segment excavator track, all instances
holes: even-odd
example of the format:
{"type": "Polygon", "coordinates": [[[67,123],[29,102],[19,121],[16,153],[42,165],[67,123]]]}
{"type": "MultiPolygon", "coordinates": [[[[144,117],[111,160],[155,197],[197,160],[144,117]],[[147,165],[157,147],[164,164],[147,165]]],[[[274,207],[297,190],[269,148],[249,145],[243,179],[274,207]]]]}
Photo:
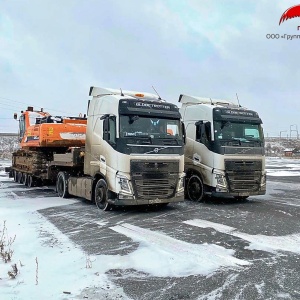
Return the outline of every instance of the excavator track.
{"type": "Polygon", "coordinates": [[[13,164],[12,166],[16,171],[28,174],[34,176],[42,178],[47,176],[48,162],[51,158],[53,156],[52,153],[47,153],[47,154],[41,151],[36,151],[26,150],[20,149],[13,153],[13,164]],[[45,176],[42,175],[44,174],[45,176]]]}

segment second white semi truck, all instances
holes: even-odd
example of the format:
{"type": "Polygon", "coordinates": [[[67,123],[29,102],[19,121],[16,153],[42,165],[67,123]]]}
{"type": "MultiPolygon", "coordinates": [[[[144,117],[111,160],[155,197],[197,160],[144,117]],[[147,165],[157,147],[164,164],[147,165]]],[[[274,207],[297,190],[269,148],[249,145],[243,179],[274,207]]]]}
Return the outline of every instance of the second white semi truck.
{"type": "Polygon", "coordinates": [[[95,202],[100,209],[107,210],[113,205],[165,205],[171,202],[184,201],[184,127],[181,121],[181,116],[178,108],[175,104],[167,103],[154,94],[103,88],[91,87],[90,92],[91,99],[88,108],[86,138],[85,145],[83,149],[75,148],[68,154],[54,154],[52,165],[64,163],[66,167],[64,171],[60,171],[57,176],[56,187],[59,197],[65,197],[72,195],[82,197],[95,202]]]}
{"type": "Polygon", "coordinates": [[[187,136],[185,150],[186,194],[187,197],[194,201],[202,201],[205,195],[217,196],[232,196],[240,199],[244,199],[252,195],[263,195],[266,191],[266,178],[265,163],[264,140],[262,125],[262,121],[257,112],[247,109],[228,101],[191,96],[180,94],[179,101],[182,105],[180,110],[185,127],[187,136]]]}

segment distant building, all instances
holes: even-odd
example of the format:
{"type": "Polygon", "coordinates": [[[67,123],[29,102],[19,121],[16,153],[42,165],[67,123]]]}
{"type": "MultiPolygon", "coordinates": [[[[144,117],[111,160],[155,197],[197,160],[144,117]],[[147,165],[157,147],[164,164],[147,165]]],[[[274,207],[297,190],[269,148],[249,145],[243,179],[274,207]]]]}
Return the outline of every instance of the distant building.
{"type": "Polygon", "coordinates": [[[284,149],[284,156],[289,157],[293,156],[293,151],[295,150],[291,148],[288,148],[284,149]]]}

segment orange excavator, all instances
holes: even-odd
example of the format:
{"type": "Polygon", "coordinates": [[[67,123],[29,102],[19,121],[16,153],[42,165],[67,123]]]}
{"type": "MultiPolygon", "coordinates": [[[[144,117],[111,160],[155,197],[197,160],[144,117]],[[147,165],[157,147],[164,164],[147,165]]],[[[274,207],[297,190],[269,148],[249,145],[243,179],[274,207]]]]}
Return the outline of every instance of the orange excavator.
{"type": "MultiPolygon", "coordinates": [[[[11,174],[16,182],[22,183],[30,187],[36,185],[43,184],[47,182],[55,182],[57,173],[68,166],[68,162],[61,161],[58,164],[53,162],[54,154],[61,154],[70,152],[70,155],[80,152],[80,147],[84,146],[85,142],[86,127],[87,121],[86,117],[71,117],[53,116],[43,110],[35,111],[32,107],[28,107],[26,111],[22,111],[19,120],[19,133],[20,149],[13,153],[12,162],[11,174]]],[[[13,116],[17,120],[17,113],[13,116]]]]}

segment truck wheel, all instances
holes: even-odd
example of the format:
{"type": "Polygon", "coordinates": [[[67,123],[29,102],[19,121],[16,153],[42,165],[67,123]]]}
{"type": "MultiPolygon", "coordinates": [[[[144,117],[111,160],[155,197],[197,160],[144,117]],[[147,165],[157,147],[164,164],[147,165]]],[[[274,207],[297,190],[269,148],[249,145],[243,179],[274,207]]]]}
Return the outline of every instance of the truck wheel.
{"type": "Polygon", "coordinates": [[[59,172],[57,176],[56,189],[57,192],[59,197],[64,198],[68,198],[70,195],[68,191],[68,184],[67,179],[68,181],[68,176],[66,172],[61,172],[63,171],[59,172]]]}
{"type": "Polygon", "coordinates": [[[202,179],[198,176],[196,175],[192,175],[188,180],[187,186],[187,190],[188,198],[193,201],[199,202],[203,201],[204,197],[204,191],[202,179]]]}
{"type": "Polygon", "coordinates": [[[102,210],[106,211],[111,209],[113,207],[108,203],[107,186],[107,185],[104,179],[100,179],[96,184],[95,188],[94,197],[94,201],[97,207],[102,210]]]}

